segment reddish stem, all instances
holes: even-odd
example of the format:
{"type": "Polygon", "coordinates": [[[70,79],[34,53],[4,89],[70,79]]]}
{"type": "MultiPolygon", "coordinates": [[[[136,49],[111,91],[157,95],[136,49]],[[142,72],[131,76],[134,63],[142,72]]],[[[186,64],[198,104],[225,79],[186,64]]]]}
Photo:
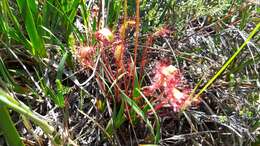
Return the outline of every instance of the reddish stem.
{"type": "Polygon", "coordinates": [[[145,44],[145,46],[142,52],[142,56],[140,69],[140,73],[139,84],[141,80],[143,75],[145,65],[147,61],[147,52],[148,48],[153,42],[153,36],[151,35],[149,35],[147,40],[145,44]]]}
{"type": "Polygon", "coordinates": [[[134,54],[134,58],[133,71],[131,71],[131,75],[133,76],[132,85],[133,88],[131,89],[134,89],[135,83],[136,68],[137,52],[138,46],[138,42],[140,27],[139,29],[140,19],[140,0],[136,0],[136,26],[135,37],[135,41],[134,54]]]}

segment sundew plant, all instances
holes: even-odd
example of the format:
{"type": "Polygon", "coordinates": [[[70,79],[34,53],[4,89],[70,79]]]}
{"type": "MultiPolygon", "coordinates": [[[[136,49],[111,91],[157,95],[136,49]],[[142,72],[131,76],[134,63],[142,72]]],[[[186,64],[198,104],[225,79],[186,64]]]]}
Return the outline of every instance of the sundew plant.
{"type": "Polygon", "coordinates": [[[0,145],[15,146],[41,146],[122,145],[140,146],[179,145],[225,145],[258,146],[260,142],[260,119],[259,115],[260,105],[260,84],[259,77],[260,63],[259,32],[260,24],[259,7],[260,3],[256,0],[230,0],[216,1],[194,0],[134,0],[26,0],[0,0],[0,145]]]}

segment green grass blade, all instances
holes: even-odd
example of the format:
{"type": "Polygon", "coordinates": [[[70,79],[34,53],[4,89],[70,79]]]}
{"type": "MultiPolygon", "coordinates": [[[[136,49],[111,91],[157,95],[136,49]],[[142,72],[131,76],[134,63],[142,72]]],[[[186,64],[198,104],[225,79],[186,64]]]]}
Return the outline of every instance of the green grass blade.
{"type": "Polygon", "coordinates": [[[112,120],[111,118],[107,125],[106,130],[107,133],[112,134],[113,130],[113,128],[117,129],[118,128],[126,121],[126,119],[124,115],[125,104],[126,103],[122,102],[119,110],[117,114],[113,114],[112,120]]]}
{"type": "Polygon", "coordinates": [[[23,9],[24,9],[26,4],[26,0],[18,0],[16,1],[20,11],[20,13],[23,13],[23,9]]]}
{"type": "Polygon", "coordinates": [[[78,0],[74,0],[72,4],[71,8],[70,12],[71,10],[69,17],[70,23],[74,23],[73,22],[77,13],[78,7],[80,3],[80,1],[78,0]]]}
{"type": "Polygon", "coordinates": [[[18,85],[16,83],[10,74],[3,61],[1,57],[0,59],[0,80],[2,80],[6,83],[4,84],[8,86],[6,87],[9,87],[16,91],[17,92],[21,93],[22,92],[22,88],[18,85]]]}
{"type": "Polygon", "coordinates": [[[139,75],[135,74],[134,86],[133,93],[133,99],[139,98],[141,95],[139,91],[137,91],[141,88],[140,87],[138,76],[139,75]]]}
{"type": "Polygon", "coordinates": [[[120,14],[122,7],[122,1],[120,0],[114,0],[112,3],[112,0],[109,4],[108,13],[107,11],[108,16],[106,20],[107,25],[111,28],[115,28],[113,27],[117,26],[119,19],[120,14]]]}
{"type": "Polygon", "coordinates": [[[68,52],[65,52],[65,53],[62,58],[58,66],[57,74],[56,79],[57,92],[56,96],[54,96],[54,99],[53,99],[56,105],[59,105],[57,106],[63,108],[64,106],[64,96],[63,96],[65,92],[65,90],[63,86],[61,81],[62,79],[62,75],[64,70],[64,66],[67,58],[68,56],[68,52]]]}
{"type": "Polygon", "coordinates": [[[52,30],[50,30],[44,26],[41,25],[40,27],[47,33],[52,37],[52,41],[56,43],[61,47],[61,51],[64,52],[65,52],[65,48],[63,44],[59,39],[59,38],[56,37],[51,31],[52,30]]]}
{"type": "Polygon", "coordinates": [[[1,78],[8,84],[15,84],[15,83],[8,71],[1,57],[0,60],[0,73],[1,77],[0,78],[1,78]]]}
{"type": "Polygon", "coordinates": [[[24,115],[30,119],[36,124],[41,127],[46,134],[54,134],[55,130],[54,127],[53,127],[50,125],[48,123],[42,116],[34,112],[27,106],[20,101],[15,100],[15,99],[0,88],[0,103],[3,104],[17,112],[24,115]]]}
{"type": "Polygon", "coordinates": [[[58,79],[57,78],[55,82],[56,82],[57,89],[57,93],[54,99],[55,104],[59,106],[57,107],[63,108],[64,106],[64,92],[65,94],[64,88],[61,82],[62,81],[58,79]]]}
{"type": "Polygon", "coordinates": [[[155,143],[158,144],[161,137],[160,128],[161,127],[160,124],[159,118],[157,114],[156,113],[156,112],[149,100],[145,97],[139,89],[136,90],[139,92],[139,93],[143,98],[150,108],[155,116],[156,122],[156,130],[155,139],[155,143]]]}
{"type": "Polygon", "coordinates": [[[146,117],[144,113],[135,102],[135,101],[130,98],[121,90],[120,90],[122,97],[123,100],[128,103],[131,107],[144,121],[147,125],[151,132],[153,136],[155,135],[154,132],[152,125],[148,118],[146,117]]]}
{"type": "MultiPolygon", "coordinates": [[[[60,20],[61,18],[65,20],[64,21],[70,22],[70,20],[69,16],[66,15],[68,14],[66,14],[61,10],[53,4],[51,2],[47,1],[46,0],[46,5],[48,5],[49,9],[53,9],[51,10],[57,12],[56,16],[57,15],[61,16],[59,17],[55,20],[57,20],[59,18],[60,20]]],[[[72,27],[76,37],[80,40],[83,41],[81,40],[85,40],[82,38],[84,38],[82,34],[75,25],[71,22],[71,23],[68,24],[72,26],[70,27],[72,27]]],[[[67,25],[65,22],[64,25],[67,25]]],[[[71,33],[65,32],[69,34],[71,33]]]]}
{"type": "Polygon", "coordinates": [[[2,14],[0,14],[4,17],[0,18],[5,22],[3,22],[4,26],[2,26],[6,29],[4,29],[7,36],[15,40],[20,43],[24,44],[25,47],[29,49],[31,48],[30,42],[29,42],[23,34],[22,28],[16,17],[13,13],[9,4],[9,1],[7,0],[2,0],[0,7],[1,10],[2,8],[2,14]]]}
{"type": "Polygon", "coordinates": [[[5,138],[6,142],[9,146],[24,146],[23,142],[22,142],[18,133],[15,127],[13,122],[12,121],[7,108],[3,105],[5,104],[0,103],[0,113],[1,117],[0,124],[0,130],[3,134],[5,138]]]}
{"type": "Polygon", "coordinates": [[[115,124],[115,128],[119,128],[124,122],[126,119],[124,115],[125,104],[126,103],[122,102],[120,108],[116,117],[115,124]]]}
{"type": "Polygon", "coordinates": [[[68,52],[65,52],[58,66],[57,74],[56,79],[62,80],[60,79],[62,79],[62,75],[64,70],[64,66],[67,58],[68,56],[68,52]]]}
{"type": "Polygon", "coordinates": [[[217,73],[209,80],[206,84],[199,92],[196,96],[195,98],[199,97],[213,82],[217,79],[232,62],[239,54],[243,49],[250,41],[254,35],[258,32],[260,25],[260,23],[258,23],[256,27],[254,29],[250,34],[246,40],[239,48],[227,61],[217,73]]]}
{"type": "Polygon", "coordinates": [[[58,20],[57,16],[57,12],[50,7],[49,3],[53,4],[54,2],[54,0],[46,0],[45,2],[44,0],[42,12],[43,16],[42,14],[43,19],[43,23],[44,27],[51,29],[52,29],[51,26],[51,24],[54,22],[50,20],[52,19],[51,18],[55,17],[56,20],[58,20]]]}
{"type": "Polygon", "coordinates": [[[111,134],[113,130],[112,128],[117,129],[126,121],[126,119],[124,115],[124,103],[122,102],[119,110],[116,116],[114,113],[115,116],[111,119],[107,125],[106,130],[109,134],[111,134]],[[111,123],[114,122],[114,125],[111,123]]]}
{"type": "Polygon", "coordinates": [[[25,26],[31,42],[32,44],[32,53],[33,55],[37,55],[42,57],[46,56],[46,50],[44,46],[44,43],[42,38],[38,33],[31,10],[29,6],[29,2],[27,1],[26,0],[26,4],[25,21],[25,26]]]}
{"type": "Polygon", "coordinates": [[[34,16],[37,16],[35,14],[37,13],[37,9],[36,0],[27,0],[27,2],[31,11],[34,16]]]}

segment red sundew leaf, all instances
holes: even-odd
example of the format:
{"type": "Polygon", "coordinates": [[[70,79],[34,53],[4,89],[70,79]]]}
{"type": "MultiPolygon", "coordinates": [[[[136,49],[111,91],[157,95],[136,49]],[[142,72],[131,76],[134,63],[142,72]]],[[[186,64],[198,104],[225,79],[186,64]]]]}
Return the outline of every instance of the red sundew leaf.
{"type": "Polygon", "coordinates": [[[189,97],[186,93],[182,92],[175,88],[173,88],[172,93],[175,100],[173,100],[171,104],[173,105],[175,111],[179,111],[181,109],[185,102],[189,97]]]}
{"type": "Polygon", "coordinates": [[[158,63],[156,69],[156,73],[154,77],[154,81],[153,86],[157,87],[175,87],[178,83],[179,85],[180,80],[180,76],[179,71],[178,69],[171,65],[167,65],[163,63],[158,63]]]}
{"type": "Polygon", "coordinates": [[[158,89],[163,89],[161,90],[164,96],[159,98],[160,104],[159,102],[155,109],[159,109],[167,105],[170,105],[173,109],[174,112],[177,112],[191,102],[187,100],[191,100],[189,95],[191,91],[189,88],[186,88],[181,91],[180,90],[176,88],[181,83],[182,75],[180,72],[181,71],[172,65],[169,65],[168,62],[162,61],[158,63],[157,64],[155,68],[155,74],[154,76],[152,85],[147,87],[143,88],[143,93],[147,96],[152,96],[155,90],[158,89]]]}
{"type": "Polygon", "coordinates": [[[96,39],[106,45],[107,44],[109,44],[113,42],[114,40],[114,36],[112,32],[107,28],[104,28],[100,30],[95,33],[95,35],[96,39]]]}
{"type": "Polygon", "coordinates": [[[79,48],[78,53],[80,60],[81,60],[81,64],[84,66],[93,66],[93,56],[95,55],[96,51],[97,50],[93,47],[89,46],[85,47],[83,47],[79,48]]]}
{"type": "Polygon", "coordinates": [[[79,50],[79,56],[82,58],[86,58],[92,56],[95,52],[95,48],[90,46],[86,46],[88,47],[81,47],[79,50]]]}
{"type": "Polygon", "coordinates": [[[121,60],[122,62],[121,58],[122,60],[124,49],[125,49],[123,44],[121,43],[117,45],[114,50],[114,56],[117,62],[119,63],[121,60]]]}

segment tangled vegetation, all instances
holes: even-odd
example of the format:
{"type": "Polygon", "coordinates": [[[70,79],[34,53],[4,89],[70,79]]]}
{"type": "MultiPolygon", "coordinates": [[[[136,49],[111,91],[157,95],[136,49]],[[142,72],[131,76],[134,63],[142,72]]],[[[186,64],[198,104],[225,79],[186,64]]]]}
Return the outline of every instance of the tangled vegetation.
{"type": "Polygon", "coordinates": [[[87,145],[138,145],[142,146],[161,145],[249,145],[256,146],[260,144],[260,48],[259,32],[260,24],[260,3],[256,0],[161,0],[157,1],[153,0],[59,0],[0,0],[0,145],[17,146],[29,145],[27,146],[64,145],[68,146],[87,145]]]}

